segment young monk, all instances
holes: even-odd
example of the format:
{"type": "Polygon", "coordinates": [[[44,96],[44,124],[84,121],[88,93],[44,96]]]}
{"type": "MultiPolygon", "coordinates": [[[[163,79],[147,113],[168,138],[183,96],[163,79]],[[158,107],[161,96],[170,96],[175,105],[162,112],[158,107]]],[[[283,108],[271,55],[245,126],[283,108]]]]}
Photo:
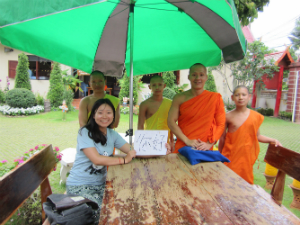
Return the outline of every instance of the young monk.
{"type": "Polygon", "coordinates": [[[93,71],[90,75],[90,84],[93,91],[93,94],[90,95],[85,97],[80,101],[79,108],[79,121],[80,127],[81,127],[85,126],[87,122],[91,112],[91,110],[95,102],[99,99],[109,99],[113,104],[115,108],[116,114],[115,121],[113,127],[115,128],[118,126],[120,117],[119,99],[113,96],[106,94],[105,90],[106,84],[106,82],[104,74],[100,71],[95,70],[97,71],[93,71]]]}
{"type": "Polygon", "coordinates": [[[139,116],[138,121],[138,130],[168,130],[169,134],[168,135],[168,143],[170,143],[171,149],[173,151],[174,142],[172,133],[169,128],[167,123],[168,113],[172,103],[172,101],[166,98],[163,98],[163,91],[166,86],[161,76],[155,75],[150,79],[150,83],[149,88],[152,92],[152,96],[148,99],[144,101],[140,104],[139,116]]]}
{"type": "Polygon", "coordinates": [[[236,108],[226,114],[226,124],[224,133],[220,139],[218,148],[221,153],[231,161],[230,163],[225,163],[227,166],[239,175],[250,184],[253,184],[254,179],[253,172],[253,166],[258,156],[260,150],[259,147],[259,142],[264,143],[275,143],[276,147],[278,145],[282,146],[278,140],[267,137],[260,134],[259,128],[265,118],[256,111],[250,110],[247,106],[251,96],[246,86],[237,86],[234,90],[233,94],[230,98],[235,102],[236,108]]]}
{"type": "Polygon", "coordinates": [[[188,146],[198,150],[212,150],[214,145],[219,139],[224,131],[225,123],[225,111],[222,96],[218,93],[211,92],[203,89],[208,78],[206,67],[200,63],[196,63],[190,67],[188,78],[191,84],[191,89],[175,95],[168,116],[168,124],[170,129],[177,137],[174,153],[178,153],[178,150],[183,147],[188,146]]]}

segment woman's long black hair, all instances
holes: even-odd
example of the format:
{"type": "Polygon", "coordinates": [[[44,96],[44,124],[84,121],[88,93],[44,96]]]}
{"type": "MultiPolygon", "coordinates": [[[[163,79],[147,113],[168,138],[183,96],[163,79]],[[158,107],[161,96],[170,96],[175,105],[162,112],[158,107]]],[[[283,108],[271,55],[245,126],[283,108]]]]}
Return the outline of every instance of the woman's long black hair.
{"type": "Polygon", "coordinates": [[[105,135],[100,131],[99,126],[96,122],[94,118],[95,114],[97,110],[102,104],[106,104],[112,108],[113,112],[113,119],[112,123],[107,127],[110,128],[114,128],[112,127],[115,121],[115,109],[112,103],[109,99],[98,99],[94,104],[93,108],[92,108],[90,117],[89,117],[86,125],[80,129],[80,131],[85,127],[88,131],[88,136],[96,143],[100,143],[103,145],[105,145],[107,141],[107,139],[105,135]]]}

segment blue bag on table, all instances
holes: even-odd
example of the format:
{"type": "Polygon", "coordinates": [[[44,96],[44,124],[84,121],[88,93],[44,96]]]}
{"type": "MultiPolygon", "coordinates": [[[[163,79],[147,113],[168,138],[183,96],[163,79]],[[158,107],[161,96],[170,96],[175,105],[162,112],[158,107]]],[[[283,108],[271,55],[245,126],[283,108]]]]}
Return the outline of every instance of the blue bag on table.
{"type": "Polygon", "coordinates": [[[189,146],[186,146],[179,149],[179,153],[187,158],[191,164],[192,165],[194,165],[203,162],[213,162],[217,161],[226,162],[230,162],[229,160],[218,151],[209,151],[211,150],[205,151],[191,149],[193,148],[189,146]]]}

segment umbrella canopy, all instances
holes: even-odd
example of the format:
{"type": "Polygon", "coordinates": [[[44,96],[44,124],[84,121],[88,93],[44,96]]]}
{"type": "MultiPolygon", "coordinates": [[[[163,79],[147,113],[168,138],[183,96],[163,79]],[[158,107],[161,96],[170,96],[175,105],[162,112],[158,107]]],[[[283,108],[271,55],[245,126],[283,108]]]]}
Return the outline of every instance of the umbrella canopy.
{"type": "Polygon", "coordinates": [[[187,69],[194,63],[199,62],[207,66],[217,66],[220,62],[222,53],[226,63],[243,59],[246,49],[246,42],[239,23],[233,0],[138,0],[130,6],[130,0],[109,0],[105,1],[87,0],[71,0],[67,1],[55,0],[0,0],[0,40],[3,45],[37,55],[81,70],[89,73],[94,69],[101,70],[105,75],[121,77],[125,62],[127,68],[130,68],[130,48],[132,50],[133,75],[139,75],[174,70],[187,69]],[[129,22],[133,14],[134,9],[134,33],[130,35],[131,26],[129,22]],[[130,44],[133,39],[134,47],[130,44]]]}

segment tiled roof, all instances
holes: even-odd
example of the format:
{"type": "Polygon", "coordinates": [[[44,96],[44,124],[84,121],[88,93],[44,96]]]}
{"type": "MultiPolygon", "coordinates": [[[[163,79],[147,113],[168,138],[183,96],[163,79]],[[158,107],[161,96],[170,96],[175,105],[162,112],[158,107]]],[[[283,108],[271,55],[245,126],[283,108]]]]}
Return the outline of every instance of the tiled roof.
{"type": "Polygon", "coordinates": [[[294,61],[291,56],[289,52],[289,47],[287,47],[287,49],[283,51],[267,54],[265,56],[265,60],[266,58],[267,62],[270,62],[271,59],[274,59],[275,65],[279,65],[278,64],[286,55],[290,61],[290,62],[294,62],[294,61]]]}
{"type": "Polygon", "coordinates": [[[280,51],[282,52],[277,52],[265,55],[265,58],[269,63],[271,59],[274,59],[274,63],[275,62],[279,63],[277,62],[283,55],[283,53],[284,55],[286,51],[280,51]]]}

